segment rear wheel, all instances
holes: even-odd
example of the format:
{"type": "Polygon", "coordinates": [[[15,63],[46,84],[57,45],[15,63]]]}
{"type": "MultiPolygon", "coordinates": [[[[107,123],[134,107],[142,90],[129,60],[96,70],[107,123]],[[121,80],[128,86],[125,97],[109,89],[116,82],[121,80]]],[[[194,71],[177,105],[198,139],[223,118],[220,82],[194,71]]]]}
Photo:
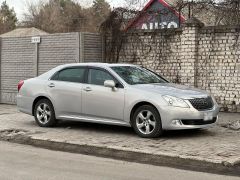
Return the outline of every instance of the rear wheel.
{"type": "Polygon", "coordinates": [[[34,114],[35,120],[39,126],[44,127],[51,127],[57,124],[56,123],[56,122],[54,109],[52,103],[47,99],[40,99],[36,104],[34,108],[34,114]]]}
{"type": "Polygon", "coordinates": [[[162,128],[161,119],[159,114],[156,108],[150,105],[144,105],[140,107],[135,111],[131,121],[132,123],[132,125],[135,131],[140,137],[147,138],[152,138],[160,136],[162,133],[162,128]]]}

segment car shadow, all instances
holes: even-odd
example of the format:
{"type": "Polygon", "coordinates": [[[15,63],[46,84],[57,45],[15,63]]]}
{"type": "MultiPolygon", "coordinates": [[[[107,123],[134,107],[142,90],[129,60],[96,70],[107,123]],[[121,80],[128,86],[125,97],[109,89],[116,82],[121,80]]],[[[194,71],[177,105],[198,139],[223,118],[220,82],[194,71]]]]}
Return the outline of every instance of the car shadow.
{"type": "MultiPolygon", "coordinates": [[[[92,123],[85,122],[67,121],[60,121],[57,127],[60,128],[64,128],[78,130],[78,129],[81,130],[93,131],[101,133],[102,132],[112,134],[110,133],[116,134],[114,133],[125,135],[137,136],[134,131],[131,127],[118,126],[102,124],[92,123]]],[[[207,129],[195,129],[193,130],[180,130],[164,131],[162,135],[158,138],[155,138],[156,140],[160,138],[165,138],[169,139],[173,138],[174,139],[178,138],[201,137],[208,136],[213,136],[216,134],[212,131],[207,129]]]]}
{"type": "MultiPolygon", "coordinates": [[[[102,124],[85,122],[68,121],[64,121],[63,120],[59,121],[56,127],[53,128],[61,129],[80,130],[102,133],[124,135],[133,137],[133,136],[137,137],[136,133],[134,131],[131,127],[119,126],[102,124]]],[[[215,136],[216,134],[215,132],[210,129],[195,129],[193,130],[178,130],[164,131],[162,135],[158,138],[153,138],[154,140],[163,139],[176,139],[195,138],[204,137],[215,136]]],[[[37,126],[37,124],[33,121],[27,121],[29,122],[24,122],[27,123],[29,127],[30,126],[37,126]]]]}
{"type": "Polygon", "coordinates": [[[98,132],[110,133],[115,133],[129,135],[136,135],[131,127],[119,126],[103,124],[93,123],[85,122],[67,121],[59,121],[57,128],[63,128],[77,130],[82,130],[98,132]]]}
{"type": "Polygon", "coordinates": [[[215,136],[215,132],[214,132],[209,129],[190,129],[192,130],[188,129],[190,130],[179,130],[165,131],[162,137],[170,139],[183,138],[195,138],[204,137],[215,136]]]}

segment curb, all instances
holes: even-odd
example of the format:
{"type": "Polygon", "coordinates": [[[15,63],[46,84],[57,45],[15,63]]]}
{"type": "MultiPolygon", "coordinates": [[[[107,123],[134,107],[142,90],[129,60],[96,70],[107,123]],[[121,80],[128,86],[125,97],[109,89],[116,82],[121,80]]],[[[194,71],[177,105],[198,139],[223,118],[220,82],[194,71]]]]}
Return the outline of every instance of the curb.
{"type": "Polygon", "coordinates": [[[35,139],[28,135],[24,134],[21,134],[13,136],[0,136],[0,141],[6,141],[20,144],[29,145],[33,146],[47,149],[80,154],[89,155],[100,157],[110,158],[120,160],[139,163],[148,164],[159,166],[165,166],[179,169],[210,173],[234,176],[240,176],[240,164],[220,163],[213,163],[205,161],[191,159],[187,159],[178,157],[172,157],[164,155],[157,155],[144,153],[140,152],[136,152],[125,150],[121,150],[105,147],[100,147],[88,145],[87,144],[83,145],[73,144],[65,142],[59,142],[48,140],[35,139]]]}

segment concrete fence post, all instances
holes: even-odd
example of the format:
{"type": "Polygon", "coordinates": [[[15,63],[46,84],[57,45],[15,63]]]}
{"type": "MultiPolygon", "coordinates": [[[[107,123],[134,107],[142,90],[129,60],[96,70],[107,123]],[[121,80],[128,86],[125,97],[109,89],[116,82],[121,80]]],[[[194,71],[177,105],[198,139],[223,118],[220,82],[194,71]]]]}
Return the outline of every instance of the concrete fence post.
{"type": "Polygon", "coordinates": [[[193,86],[197,86],[198,65],[198,36],[199,30],[204,24],[194,17],[189,19],[184,23],[182,27],[181,44],[181,50],[180,54],[181,58],[181,68],[180,72],[181,78],[181,83],[187,85],[193,86]]]}
{"type": "Polygon", "coordinates": [[[35,45],[35,51],[34,55],[35,53],[34,60],[34,76],[37,77],[39,73],[38,72],[38,67],[39,53],[39,47],[38,43],[33,44],[35,45]]]}
{"type": "Polygon", "coordinates": [[[2,82],[2,69],[1,65],[2,61],[2,38],[0,38],[0,103],[2,103],[2,86],[1,88],[2,82]]]}
{"type": "Polygon", "coordinates": [[[85,33],[81,32],[79,34],[79,45],[80,51],[79,52],[80,54],[79,59],[80,63],[83,63],[84,61],[84,34],[85,33]]]}
{"type": "Polygon", "coordinates": [[[80,34],[78,31],[76,34],[76,62],[79,63],[80,61],[80,34]]]}
{"type": "Polygon", "coordinates": [[[105,45],[106,45],[105,41],[106,39],[104,35],[101,35],[101,39],[102,43],[101,42],[102,48],[102,62],[104,62],[105,64],[106,60],[105,57],[106,59],[105,55],[106,49],[105,45]]]}

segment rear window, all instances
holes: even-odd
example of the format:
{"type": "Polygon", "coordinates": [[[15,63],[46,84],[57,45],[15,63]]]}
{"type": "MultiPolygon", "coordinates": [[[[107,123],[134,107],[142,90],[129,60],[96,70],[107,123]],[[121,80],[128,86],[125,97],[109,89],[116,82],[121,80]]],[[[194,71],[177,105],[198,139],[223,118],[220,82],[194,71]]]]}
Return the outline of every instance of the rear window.
{"type": "Polygon", "coordinates": [[[51,79],[52,80],[62,81],[71,82],[75,82],[82,83],[84,82],[85,68],[67,68],[69,69],[65,69],[60,71],[54,75],[51,79]]]}

